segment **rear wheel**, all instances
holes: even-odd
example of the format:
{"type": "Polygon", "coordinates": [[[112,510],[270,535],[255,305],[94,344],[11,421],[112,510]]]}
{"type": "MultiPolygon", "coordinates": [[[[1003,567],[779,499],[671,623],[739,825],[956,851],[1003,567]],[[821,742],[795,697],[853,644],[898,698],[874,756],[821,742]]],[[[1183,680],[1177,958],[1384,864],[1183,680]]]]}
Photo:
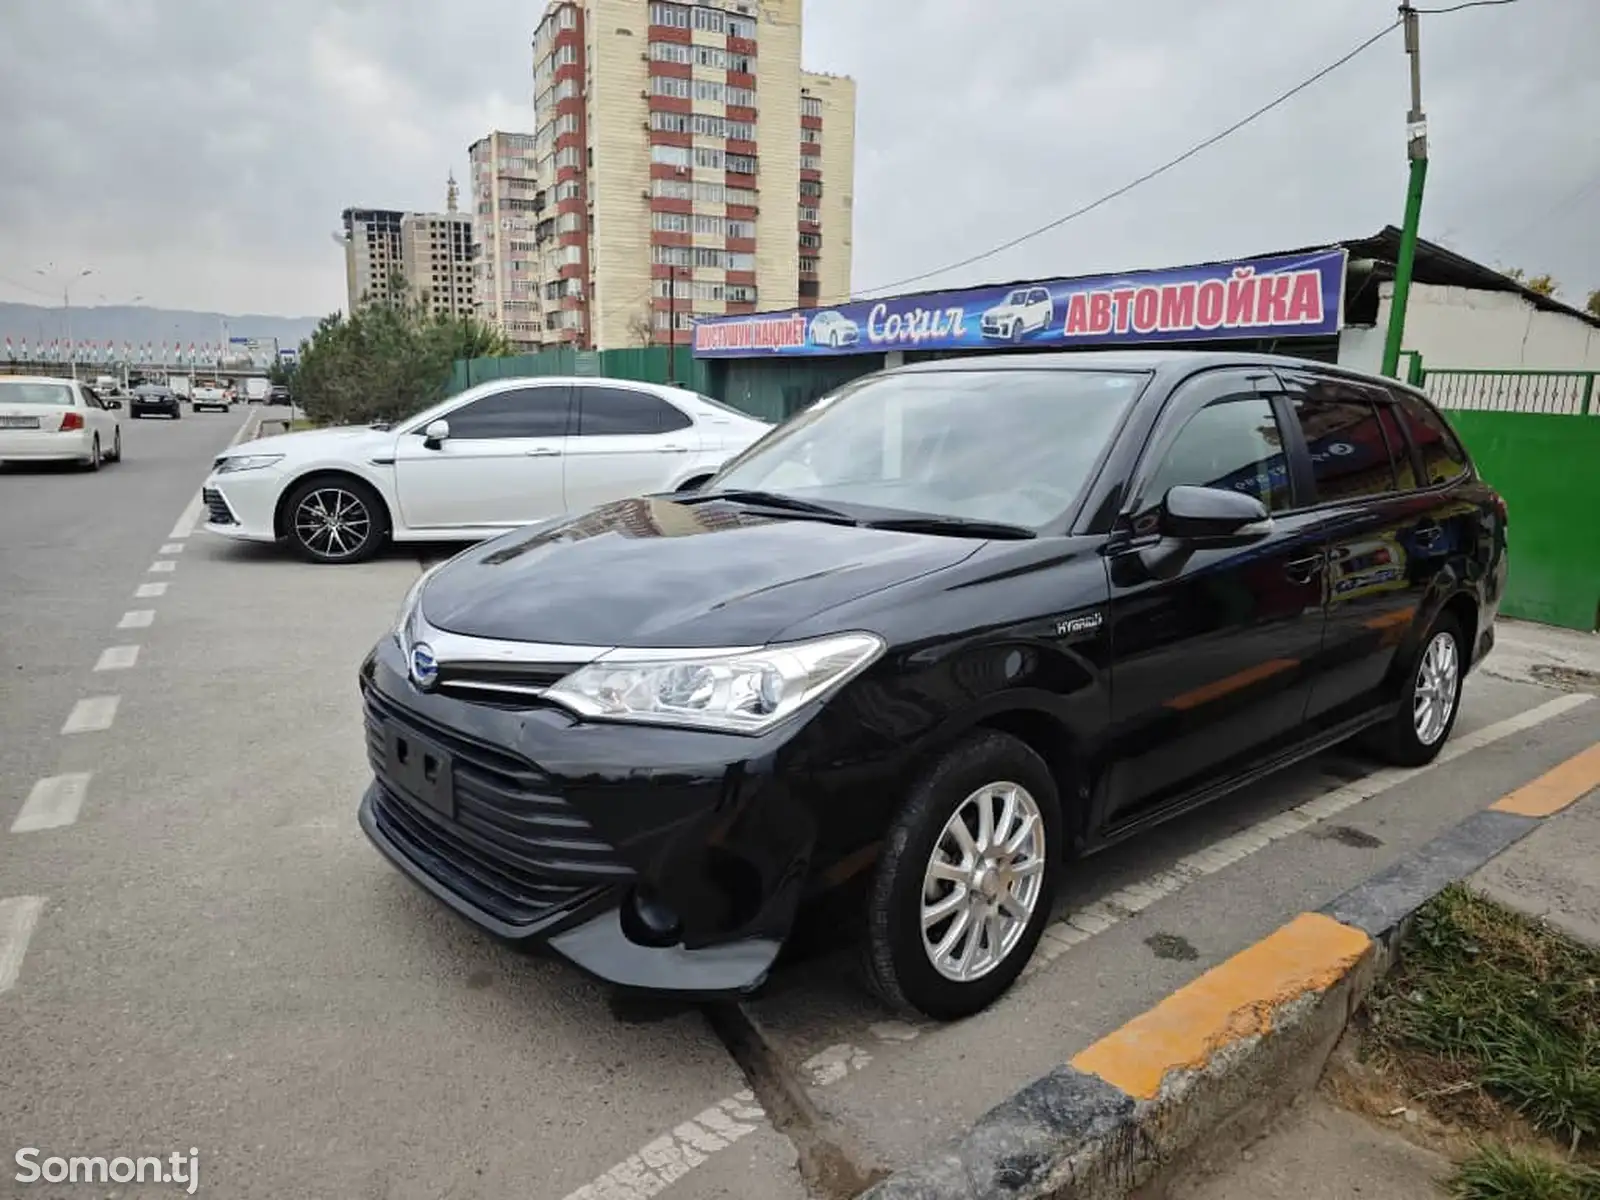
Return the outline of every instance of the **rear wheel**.
{"type": "Polygon", "coordinates": [[[1450,736],[1458,712],[1464,662],[1463,637],[1459,622],[1447,613],[1439,617],[1422,640],[1412,662],[1400,708],[1375,739],[1375,747],[1383,757],[1396,765],[1411,767],[1424,765],[1435,759],[1450,736]]]}
{"type": "Polygon", "coordinates": [[[983,1010],[1010,987],[1029,959],[1049,918],[1060,860],[1061,818],[1057,788],[1045,761],[1020,740],[998,731],[981,733],[957,743],[938,758],[914,786],[888,832],[869,892],[864,967],[869,985],[890,1005],[946,1021],[983,1010]]]}
{"type": "Polygon", "coordinates": [[[325,478],[308,480],[296,488],[287,502],[287,526],[289,539],[301,557],[316,563],[355,563],[371,558],[381,546],[389,531],[388,514],[381,499],[371,487],[353,478],[325,478]]]}
{"type": "Polygon", "coordinates": [[[110,457],[110,461],[121,463],[122,459],[122,449],[120,433],[120,427],[114,431],[113,451],[110,457]]]}
{"type": "Polygon", "coordinates": [[[95,434],[92,438],[90,456],[84,465],[85,469],[92,472],[100,469],[102,462],[101,446],[99,435],[95,434]]]}

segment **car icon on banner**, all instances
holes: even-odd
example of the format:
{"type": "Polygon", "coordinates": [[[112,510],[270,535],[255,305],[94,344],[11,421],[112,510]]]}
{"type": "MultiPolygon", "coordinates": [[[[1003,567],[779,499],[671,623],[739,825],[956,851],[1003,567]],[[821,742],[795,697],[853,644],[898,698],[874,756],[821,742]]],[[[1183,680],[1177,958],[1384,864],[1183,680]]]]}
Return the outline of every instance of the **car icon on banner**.
{"type": "Polygon", "coordinates": [[[1016,289],[1008,295],[1003,303],[986,311],[981,319],[981,333],[984,338],[1020,342],[1026,334],[1046,328],[1054,320],[1054,307],[1049,291],[1043,287],[1026,287],[1016,289]]]}
{"type": "Polygon", "coordinates": [[[810,326],[810,338],[814,345],[835,348],[858,344],[860,336],[859,326],[853,321],[839,313],[831,310],[820,313],[812,319],[810,326]]]}

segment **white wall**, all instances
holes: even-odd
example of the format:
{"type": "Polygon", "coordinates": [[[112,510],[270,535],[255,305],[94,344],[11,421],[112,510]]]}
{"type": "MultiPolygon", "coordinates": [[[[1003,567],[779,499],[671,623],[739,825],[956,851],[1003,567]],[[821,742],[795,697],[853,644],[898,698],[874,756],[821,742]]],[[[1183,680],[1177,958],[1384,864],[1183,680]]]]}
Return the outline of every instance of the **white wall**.
{"type": "MultiPolygon", "coordinates": [[[[1600,370],[1600,329],[1565,313],[1540,312],[1520,295],[1416,283],[1411,290],[1403,349],[1419,351],[1426,368],[1564,370],[1600,370]]],[[[1393,287],[1387,282],[1381,288],[1377,327],[1348,328],[1341,334],[1339,363],[1375,373],[1380,367],[1393,287]]]]}

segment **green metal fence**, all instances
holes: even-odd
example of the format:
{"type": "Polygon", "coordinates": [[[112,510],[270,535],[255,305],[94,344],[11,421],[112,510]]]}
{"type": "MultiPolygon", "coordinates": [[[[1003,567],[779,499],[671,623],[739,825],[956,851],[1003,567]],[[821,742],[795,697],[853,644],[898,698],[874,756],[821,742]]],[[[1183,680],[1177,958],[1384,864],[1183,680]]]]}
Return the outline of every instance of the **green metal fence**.
{"type": "MultiPolygon", "coordinates": [[[[486,381],[499,378],[563,375],[603,376],[660,383],[668,382],[671,365],[669,347],[630,348],[596,352],[557,346],[534,354],[457,360],[453,365],[449,386],[451,394],[486,381]]],[[[688,347],[679,347],[675,375],[679,386],[711,395],[706,363],[694,359],[688,347]]]]}
{"type": "Polygon", "coordinates": [[[1586,631],[1600,627],[1600,485],[1600,396],[1596,396],[1596,372],[1456,369],[1427,367],[1418,360],[1413,379],[1443,408],[1483,474],[1507,501],[1510,573],[1501,611],[1506,615],[1586,631]]]}

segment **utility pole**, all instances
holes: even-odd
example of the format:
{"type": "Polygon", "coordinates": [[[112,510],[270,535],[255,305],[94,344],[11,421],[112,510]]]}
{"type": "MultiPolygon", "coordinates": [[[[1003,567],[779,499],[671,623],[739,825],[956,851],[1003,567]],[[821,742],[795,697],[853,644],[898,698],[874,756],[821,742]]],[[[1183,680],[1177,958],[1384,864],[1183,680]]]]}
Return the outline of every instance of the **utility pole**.
{"type": "Polygon", "coordinates": [[[1418,13],[1408,2],[1398,8],[1403,22],[1405,50],[1409,58],[1411,105],[1407,118],[1409,173],[1406,205],[1381,372],[1392,378],[1397,377],[1413,271],[1424,186],[1428,163],[1426,118],[1422,108],[1419,28],[1418,13]]]}
{"type": "Polygon", "coordinates": [[[676,362],[677,364],[676,313],[676,287],[678,268],[674,265],[669,266],[669,326],[668,330],[669,348],[668,384],[674,386],[677,382],[676,362]]]}

